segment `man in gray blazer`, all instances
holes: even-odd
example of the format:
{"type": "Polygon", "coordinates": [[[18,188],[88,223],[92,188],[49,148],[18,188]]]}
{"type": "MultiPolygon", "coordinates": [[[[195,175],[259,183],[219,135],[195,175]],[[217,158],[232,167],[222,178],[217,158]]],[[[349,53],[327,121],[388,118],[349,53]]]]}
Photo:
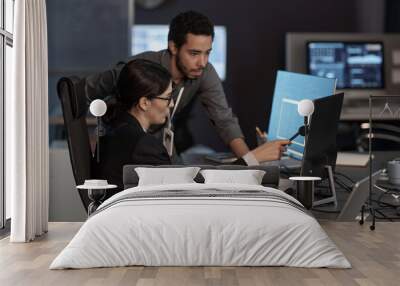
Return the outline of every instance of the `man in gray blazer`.
{"type": "MultiPolygon", "coordinates": [[[[237,118],[228,105],[221,81],[212,64],[208,62],[214,36],[214,26],[206,16],[193,11],[189,11],[177,15],[170,23],[168,38],[168,49],[155,52],[144,52],[127,60],[138,58],[146,59],[160,64],[169,70],[172,76],[174,90],[173,95],[176,110],[174,112],[177,116],[197,96],[205,108],[208,116],[220,137],[231,149],[236,156],[243,159],[248,165],[255,165],[259,162],[279,159],[284,148],[290,141],[284,140],[269,142],[251,151],[246,144],[237,118]],[[184,88],[182,95],[178,98],[181,88],[184,88]]],[[[114,69],[101,73],[86,78],[86,93],[90,101],[96,98],[105,98],[109,96],[115,96],[116,84],[119,73],[125,63],[121,62],[114,69]]]]}

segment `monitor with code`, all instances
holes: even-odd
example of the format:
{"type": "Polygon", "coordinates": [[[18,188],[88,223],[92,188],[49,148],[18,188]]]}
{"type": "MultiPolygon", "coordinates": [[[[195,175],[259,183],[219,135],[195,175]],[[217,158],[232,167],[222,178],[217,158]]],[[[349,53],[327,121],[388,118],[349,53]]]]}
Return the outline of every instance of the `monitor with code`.
{"type": "Polygon", "coordinates": [[[344,42],[340,41],[334,42],[316,41],[307,43],[308,61],[307,63],[308,73],[312,75],[337,79],[337,89],[380,89],[384,88],[384,51],[382,42],[344,42]]]}

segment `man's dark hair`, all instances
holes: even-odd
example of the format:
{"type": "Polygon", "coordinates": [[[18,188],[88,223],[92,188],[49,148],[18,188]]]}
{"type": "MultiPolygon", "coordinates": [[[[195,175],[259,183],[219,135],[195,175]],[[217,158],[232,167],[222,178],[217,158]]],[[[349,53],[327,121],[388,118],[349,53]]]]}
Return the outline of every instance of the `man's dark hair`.
{"type": "Polygon", "coordinates": [[[197,12],[193,11],[188,11],[179,14],[173,18],[169,26],[168,41],[173,41],[178,49],[186,42],[186,35],[189,33],[196,35],[200,35],[211,36],[214,40],[214,26],[212,22],[205,16],[197,12]]]}

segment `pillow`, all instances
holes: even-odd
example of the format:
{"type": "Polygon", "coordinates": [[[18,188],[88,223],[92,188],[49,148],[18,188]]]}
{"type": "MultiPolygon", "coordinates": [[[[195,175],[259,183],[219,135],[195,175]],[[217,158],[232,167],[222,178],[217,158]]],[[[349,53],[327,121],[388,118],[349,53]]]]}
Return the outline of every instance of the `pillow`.
{"type": "Polygon", "coordinates": [[[193,167],[171,168],[156,168],[136,167],[135,170],[139,177],[138,185],[141,186],[155,185],[172,184],[176,184],[195,183],[194,179],[201,168],[197,167],[193,167]]]}
{"type": "Polygon", "coordinates": [[[229,183],[242,184],[257,185],[261,185],[264,176],[266,172],[261,170],[203,170],[199,173],[204,177],[206,183],[229,183]]]}

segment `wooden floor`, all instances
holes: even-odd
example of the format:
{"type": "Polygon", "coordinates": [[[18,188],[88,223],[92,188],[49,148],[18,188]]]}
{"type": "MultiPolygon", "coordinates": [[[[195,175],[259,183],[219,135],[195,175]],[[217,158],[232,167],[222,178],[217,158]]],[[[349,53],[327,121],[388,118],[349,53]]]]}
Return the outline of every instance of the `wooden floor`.
{"type": "Polygon", "coordinates": [[[10,244],[8,238],[0,240],[0,285],[66,285],[70,286],[79,285],[165,285],[169,286],[188,285],[254,285],[258,286],[267,285],[400,285],[400,223],[378,222],[376,231],[370,231],[367,225],[361,226],[356,223],[342,223],[329,221],[321,223],[323,227],[350,261],[354,268],[348,270],[332,269],[312,269],[281,267],[132,267],[77,270],[48,270],[49,264],[62,249],[77,231],[81,225],[80,223],[50,223],[49,233],[43,237],[31,243],[23,244],[10,244]]]}

